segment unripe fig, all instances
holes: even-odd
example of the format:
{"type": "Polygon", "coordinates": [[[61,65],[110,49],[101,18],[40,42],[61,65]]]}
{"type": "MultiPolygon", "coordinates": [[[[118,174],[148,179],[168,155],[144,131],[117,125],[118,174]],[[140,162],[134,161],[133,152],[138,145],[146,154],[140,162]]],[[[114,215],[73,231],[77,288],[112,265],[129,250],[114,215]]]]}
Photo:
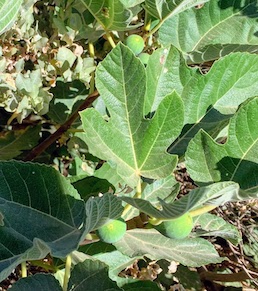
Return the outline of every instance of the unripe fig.
{"type": "Polygon", "coordinates": [[[138,35],[134,34],[133,34],[129,36],[128,36],[125,42],[126,45],[133,51],[135,55],[139,55],[143,50],[144,46],[144,41],[142,37],[138,35]]]}
{"type": "Polygon", "coordinates": [[[137,57],[140,59],[144,65],[147,65],[150,55],[146,53],[142,53],[137,57]]]}
{"type": "Polygon", "coordinates": [[[98,229],[96,232],[100,239],[105,242],[108,243],[114,243],[120,240],[124,235],[126,231],[126,224],[124,220],[120,219],[118,220],[112,220],[98,229]]]}
{"type": "Polygon", "coordinates": [[[182,239],[188,236],[190,233],[193,227],[193,221],[192,217],[189,213],[185,213],[185,214],[177,218],[162,222],[162,223],[155,228],[162,234],[170,238],[175,239],[182,239]]]}

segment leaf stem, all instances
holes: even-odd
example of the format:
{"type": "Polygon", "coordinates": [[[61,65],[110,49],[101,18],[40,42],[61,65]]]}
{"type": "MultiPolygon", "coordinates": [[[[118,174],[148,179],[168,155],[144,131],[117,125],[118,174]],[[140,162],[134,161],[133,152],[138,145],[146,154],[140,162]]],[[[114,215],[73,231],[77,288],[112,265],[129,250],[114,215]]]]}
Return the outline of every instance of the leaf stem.
{"type": "Polygon", "coordinates": [[[206,205],[202,207],[192,211],[189,211],[190,215],[193,217],[198,216],[202,214],[206,213],[218,207],[217,205],[206,205]]]}
{"type": "Polygon", "coordinates": [[[113,48],[117,47],[116,46],[116,45],[111,35],[108,31],[105,31],[107,39],[112,47],[113,48]]]}
{"type": "MultiPolygon", "coordinates": [[[[134,196],[132,197],[135,198],[141,198],[142,186],[141,181],[140,177],[136,187],[136,192],[134,196]]],[[[132,207],[133,206],[129,204],[125,204],[127,205],[125,206],[122,214],[122,217],[126,217],[124,216],[129,212],[132,207]]]]}
{"type": "Polygon", "coordinates": [[[71,271],[72,260],[71,255],[68,255],[66,258],[65,271],[63,285],[63,291],[67,291],[68,289],[68,282],[70,277],[71,271]]]}
{"type": "Polygon", "coordinates": [[[27,276],[27,269],[26,262],[27,261],[21,263],[21,274],[22,278],[28,277],[27,276]]]}

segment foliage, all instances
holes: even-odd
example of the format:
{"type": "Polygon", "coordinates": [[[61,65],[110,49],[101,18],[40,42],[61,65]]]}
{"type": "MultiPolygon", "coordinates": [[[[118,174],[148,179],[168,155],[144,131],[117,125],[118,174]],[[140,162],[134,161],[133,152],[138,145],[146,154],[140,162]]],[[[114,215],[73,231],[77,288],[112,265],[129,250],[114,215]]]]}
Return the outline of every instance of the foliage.
{"type": "MultiPolygon", "coordinates": [[[[160,290],[160,286],[153,282],[139,282],[134,277],[121,278],[120,273],[138,260],[159,260],[176,262],[191,268],[223,261],[209,237],[220,237],[237,245],[241,240],[238,230],[228,222],[207,212],[230,201],[241,201],[258,198],[257,155],[258,75],[257,71],[258,57],[255,53],[258,47],[257,28],[257,1],[182,0],[170,1],[165,0],[97,1],[78,0],[20,1],[0,0],[1,19],[0,24],[0,103],[1,109],[0,160],[0,280],[4,280],[18,265],[22,264],[23,278],[13,285],[13,290],[62,290],[134,290],[160,290]],[[194,229],[181,239],[168,238],[155,229],[155,225],[174,222],[187,213],[193,217],[194,229]],[[180,186],[174,177],[177,166],[184,162],[197,187],[185,195],[178,196],[180,186]],[[118,239],[108,239],[109,244],[100,241],[97,235],[111,223],[122,219],[126,221],[127,229],[118,239]],[[56,274],[38,274],[26,278],[25,262],[38,264],[56,274]],[[142,42],[140,50],[134,53],[134,37],[142,42]],[[208,61],[209,72],[203,70],[203,63],[208,61]],[[143,217],[140,227],[133,223],[143,217]],[[47,266],[43,262],[44,257],[49,257],[47,266]],[[144,61],[139,54],[143,49],[144,61]]],[[[182,284],[190,285],[178,269],[182,284]]]]}

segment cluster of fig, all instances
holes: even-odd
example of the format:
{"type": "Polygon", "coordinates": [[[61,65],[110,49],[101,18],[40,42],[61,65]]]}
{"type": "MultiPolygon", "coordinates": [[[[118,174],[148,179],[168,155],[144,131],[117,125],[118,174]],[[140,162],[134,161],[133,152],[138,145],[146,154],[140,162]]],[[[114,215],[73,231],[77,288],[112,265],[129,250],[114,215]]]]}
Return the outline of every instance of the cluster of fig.
{"type": "Polygon", "coordinates": [[[145,46],[143,38],[139,35],[133,34],[129,36],[128,36],[125,42],[125,43],[133,52],[142,62],[143,64],[147,65],[149,58],[150,55],[142,52],[145,46]]]}
{"type": "MultiPolygon", "coordinates": [[[[167,237],[174,239],[183,239],[187,237],[190,233],[193,227],[193,221],[192,217],[190,213],[186,213],[181,216],[177,218],[169,220],[164,221],[160,224],[155,227],[160,233],[167,237]]],[[[122,219],[115,220],[111,220],[106,224],[99,228],[96,233],[101,240],[107,243],[114,243],[122,239],[126,231],[126,222],[122,219]]]]}

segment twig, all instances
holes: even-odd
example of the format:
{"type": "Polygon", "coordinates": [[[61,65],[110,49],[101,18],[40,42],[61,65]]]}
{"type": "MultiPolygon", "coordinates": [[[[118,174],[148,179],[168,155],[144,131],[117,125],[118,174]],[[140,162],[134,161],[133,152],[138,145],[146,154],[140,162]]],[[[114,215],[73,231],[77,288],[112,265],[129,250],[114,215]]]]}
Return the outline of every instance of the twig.
{"type": "Polygon", "coordinates": [[[65,132],[67,131],[74,121],[78,118],[79,114],[79,111],[81,111],[91,106],[91,105],[99,96],[99,95],[98,91],[94,91],[94,92],[87,97],[87,98],[80,106],[70,117],[66,122],[62,125],[52,134],[41,143],[30,151],[30,153],[25,157],[25,161],[31,161],[33,160],[43,152],[53,143],[65,132]]]}

